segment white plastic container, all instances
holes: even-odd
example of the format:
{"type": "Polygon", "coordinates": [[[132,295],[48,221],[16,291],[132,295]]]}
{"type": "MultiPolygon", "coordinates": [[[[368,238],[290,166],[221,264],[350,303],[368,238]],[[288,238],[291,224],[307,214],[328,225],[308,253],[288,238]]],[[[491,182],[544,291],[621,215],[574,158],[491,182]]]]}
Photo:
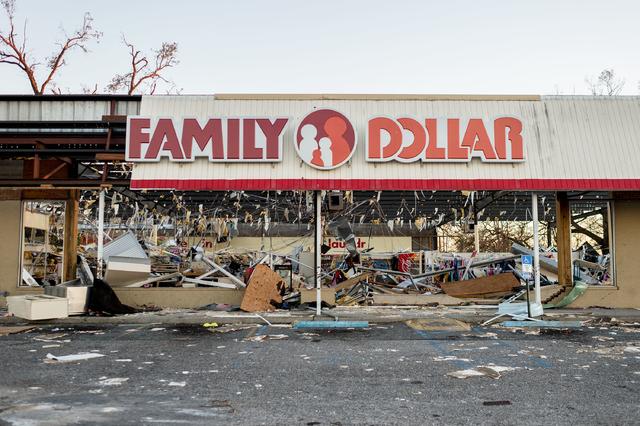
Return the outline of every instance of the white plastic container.
{"type": "Polygon", "coordinates": [[[63,318],[67,318],[69,307],[68,299],[64,298],[47,295],[26,295],[22,296],[7,296],[8,311],[15,316],[29,320],[39,320],[63,318]]]}

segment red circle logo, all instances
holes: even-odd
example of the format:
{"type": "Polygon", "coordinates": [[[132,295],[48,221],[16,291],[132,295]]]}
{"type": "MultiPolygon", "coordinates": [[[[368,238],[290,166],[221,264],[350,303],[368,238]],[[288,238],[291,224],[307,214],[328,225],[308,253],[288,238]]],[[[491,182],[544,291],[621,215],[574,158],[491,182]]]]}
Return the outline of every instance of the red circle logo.
{"type": "Polygon", "coordinates": [[[321,109],[308,114],[298,125],[296,129],[295,145],[297,153],[306,164],[317,169],[328,170],[336,168],[347,162],[355,151],[357,141],[355,129],[349,120],[342,114],[334,110],[326,109],[321,109]]]}

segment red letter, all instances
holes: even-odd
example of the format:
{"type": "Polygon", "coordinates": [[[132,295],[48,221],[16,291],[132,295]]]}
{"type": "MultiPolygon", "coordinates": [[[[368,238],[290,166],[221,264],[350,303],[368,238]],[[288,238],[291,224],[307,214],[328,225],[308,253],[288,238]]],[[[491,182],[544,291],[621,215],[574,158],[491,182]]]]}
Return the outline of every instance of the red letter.
{"type": "Polygon", "coordinates": [[[472,151],[478,151],[483,153],[485,159],[496,159],[496,156],[493,150],[490,139],[488,135],[482,119],[470,119],[461,145],[466,146],[472,151]]]}
{"type": "Polygon", "coordinates": [[[280,137],[288,121],[286,118],[280,118],[271,123],[269,119],[257,119],[256,121],[266,138],[266,142],[267,160],[281,160],[280,155],[281,150],[280,143],[280,137]]]}
{"type": "Polygon", "coordinates": [[[437,119],[425,119],[425,125],[429,138],[425,158],[429,160],[446,160],[446,149],[443,147],[437,147],[437,119]]]}
{"type": "Polygon", "coordinates": [[[398,125],[391,119],[383,117],[377,117],[369,120],[368,128],[368,145],[367,160],[380,160],[387,161],[392,159],[402,146],[402,132],[398,125]],[[390,141],[388,145],[383,148],[381,145],[381,130],[386,130],[390,136],[390,141]]]}
{"type": "Polygon", "coordinates": [[[243,159],[248,160],[255,160],[262,159],[262,149],[255,146],[255,119],[243,119],[243,159]]]}
{"type": "Polygon", "coordinates": [[[160,150],[169,151],[170,155],[170,159],[183,159],[183,156],[175,129],[173,125],[172,119],[159,119],[156,125],[153,135],[151,139],[149,148],[145,156],[146,159],[157,159],[159,155],[160,150]]]}
{"type": "Polygon", "coordinates": [[[184,153],[186,159],[192,159],[192,147],[194,139],[201,151],[206,152],[206,147],[211,140],[212,144],[211,155],[212,159],[224,159],[224,151],[221,119],[209,119],[202,129],[196,119],[185,119],[183,123],[182,142],[184,153]]]}
{"type": "Polygon", "coordinates": [[[227,119],[227,159],[240,159],[239,146],[239,131],[240,133],[239,119],[227,119]]]}
{"type": "Polygon", "coordinates": [[[129,122],[129,128],[128,155],[127,160],[133,160],[142,159],[141,150],[141,146],[144,142],[146,144],[150,142],[149,134],[141,130],[150,128],[150,119],[146,118],[131,118],[129,122]]]}
{"type": "Polygon", "coordinates": [[[459,146],[460,138],[459,123],[460,119],[447,119],[448,153],[447,159],[451,160],[453,159],[458,160],[469,160],[469,153],[468,148],[459,146]]]}
{"type": "Polygon", "coordinates": [[[522,122],[516,118],[508,117],[503,117],[495,120],[494,125],[495,148],[499,159],[507,159],[506,144],[507,138],[511,144],[511,159],[516,160],[524,160],[523,149],[522,126],[522,122]],[[509,130],[508,138],[506,132],[507,127],[509,130]]]}
{"type": "Polygon", "coordinates": [[[401,118],[397,120],[403,128],[413,133],[414,139],[412,144],[403,148],[398,155],[399,158],[406,160],[416,160],[424,151],[426,144],[426,134],[425,130],[420,123],[415,120],[408,118],[401,118]]]}

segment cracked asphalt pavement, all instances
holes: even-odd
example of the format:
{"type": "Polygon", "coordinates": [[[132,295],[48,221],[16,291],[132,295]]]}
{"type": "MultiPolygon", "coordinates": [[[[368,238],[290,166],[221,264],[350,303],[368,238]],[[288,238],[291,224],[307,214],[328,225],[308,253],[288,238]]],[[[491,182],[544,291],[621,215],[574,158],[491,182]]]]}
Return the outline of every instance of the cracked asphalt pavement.
{"type": "Polygon", "coordinates": [[[298,331],[285,326],[223,326],[212,330],[198,325],[127,324],[77,327],[40,327],[28,332],[0,337],[0,424],[26,425],[127,424],[349,425],[354,424],[639,424],[637,411],[640,404],[640,323],[615,324],[593,323],[578,330],[515,330],[498,327],[473,328],[469,331],[426,331],[410,327],[403,323],[372,325],[369,329],[344,331],[298,331]],[[100,354],[105,356],[63,363],[46,357],[80,353],[100,354]]]}

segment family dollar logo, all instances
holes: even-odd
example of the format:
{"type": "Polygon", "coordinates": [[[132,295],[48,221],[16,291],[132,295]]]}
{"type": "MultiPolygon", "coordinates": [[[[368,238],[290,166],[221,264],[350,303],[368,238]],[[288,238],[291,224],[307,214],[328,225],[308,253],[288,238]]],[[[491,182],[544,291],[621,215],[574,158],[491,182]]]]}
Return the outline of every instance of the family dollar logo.
{"type": "Polygon", "coordinates": [[[342,114],[334,110],[326,109],[320,109],[309,114],[298,124],[295,135],[295,147],[301,159],[308,165],[317,169],[326,170],[337,168],[349,160],[355,151],[357,142],[355,129],[349,120],[342,114]]]}

